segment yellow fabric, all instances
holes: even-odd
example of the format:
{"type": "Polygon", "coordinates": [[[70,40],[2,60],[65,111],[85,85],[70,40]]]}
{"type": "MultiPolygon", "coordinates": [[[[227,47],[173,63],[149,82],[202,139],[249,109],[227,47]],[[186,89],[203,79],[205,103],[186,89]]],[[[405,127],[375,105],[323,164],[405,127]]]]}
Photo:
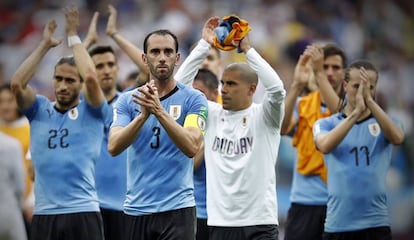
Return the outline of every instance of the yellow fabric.
{"type": "Polygon", "coordinates": [[[222,97],[223,96],[219,95],[218,94],[216,102],[220,104],[222,104],[222,97]]]}
{"type": "Polygon", "coordinates": [[[27,199],[31,191],[33,182],[32,181],[29,173],[31,164],[30,160],[26,159],[27,153],[29,152],[30,142],[30,127],[29,122],[24,119],[18,119],[15,123],[11,124],[4,124],[0,125],[0,130],[4,133],[17,139],[21,143],[24,159],[22,159],[24,164],[25,170],[25,180],[26,178],[25,184],[26,184],[25,188],[24,199],[27,199]]]}
{"type": "Polygon", "coordinates": [[[323,155],[321,152],[317,151],[313,140],[312,126],[317,120],[330,115],[328,108],[323,114],[320,110],[321,104],[320,91],[317,90],[302,98],[298,104],[298,113],[299,117],[298,122],[298,127],[296,133],[294,134],[292,143],[297,149],[298,154],[297,171],[303,175],[320,175],[321,179],[325,182],[327,181],[327,170],[323,159],[323,155]]]}
{"type": "Polygon", "coordinates": [[[243,39],[251,29],[250,25],[247,21],[240,18],[236,15],[231,15],[223,17],[222,21],[226,21],[231,17],[235,17],[239,19],[239,22],[234,22],[232,25],[232,29],[222,43],[216,38],[218,37],[214,37],[214,46],[222,50],[227,51],[233,50],[237,48],[238,47],[233,45],[233,41],[237,43],[239,41],[243,39]]]}
{"type": "Polygon", "coordinates": [[[204,135],[206,122],[204,118],[201,116],[197,114],[189,114],[186,118],[184,122],[184,123],[183,127],[185,128],[192,127],[197,128],[201,130],[203,135],[204,135]]]}

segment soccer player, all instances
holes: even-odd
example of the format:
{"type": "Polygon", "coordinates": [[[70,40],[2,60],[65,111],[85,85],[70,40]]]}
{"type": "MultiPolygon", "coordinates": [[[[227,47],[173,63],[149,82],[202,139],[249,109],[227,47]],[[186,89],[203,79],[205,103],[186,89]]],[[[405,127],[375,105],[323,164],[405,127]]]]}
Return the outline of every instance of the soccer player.
{"type": "Polygon", "coordinates": [[[285,231],[285,240],[299,240],[303,239],[320,240],[322,236],[326,213],[327,191],[327,175],[322,153],[317,151],[313,142],[312,127],[315,121],[338,111],[340,100],[339,96],[347,62],[345,54],[337,45],[328,44],[322,47],[310,45],[300,57],[295,69],[293,82],[288,92],[285,102],[285,115],[282,126],[282,134],[293,134],[292,142],[297,151],[298,157],[294,164],[292,188],[290,197],[291,205],[288,212],[285,231]],[[320,87],[305,96],[301,96],[311,81],[313,77],[320,87]]]}
{"type": "Polygon", "coordinates": [[[28,83],[45,54],[52,48],[62,43],[53,37],[57,25],[55,20],[51,20],[46,26],[43,32],[43,39],[37,47],[19,67],[10,82],[20,108],[27,117],[31,125],[31,152],[35,175],[35,193],[36,199],[31,229],[31,239],[38,240],[58,239],[65,235],[65,239],[93,239],[100,240],[104,238],[98,199],[95,188],[94,173],[95,163],[99,157],[102,140],[104,136],[104,120],[107,109],[107,105],[98,82],[94,65],[86,49],[82,44],[77,34],[77,29],[79,25],[79,13],[77,7],[66,7],[64,11],[66,23],[65,30],[68,37],[68,44],[73,53],[73,57],[63,57],[56,63],[53,79],[56,101],[52,102],[44,96],[36,95],[28,83]],[[80,93],[82,89],[84,99],[80,101],[80,93]]]}
{"type": "Polygon", "coordinates": [[[327,214],[323,239],[392,239],[391,234],[386,195],[386,176],[391,160],[392,146],[401,144],[404,139],[404,133],[397,121],[389,117],[374,100],[375,93],[378,80],[378,73],[376,69],[369,61],[359,60],[352,63],[347,70],[344,81],[344,89],[346,93],[346,101],[342,111],[327,118],[318,120],[312,128],[317,149],[324,153],[324,157],[328,171],[328,193],[327,214]]]}
{"type": "Polygon", "coordinates": [[[207,115],[207,103],[203,94],[176,81],[173,76],[174,68],[180,58],[177,37],[171,32],[167,30],[157,30],[148,34],[145,38],[142,59],[149,69],[150,73],[150,82],[134,90],[124,93],[118,100],[115,110],[114,121],[111,127],[108,148],[111,155],[117,155],[128,147],[127,170],[127,193],[124,210],[127,216],[126,221],[126,239],[194,239],[196,214],[193,190],[193,163],[192,158],[200,148],[207,115]]]}

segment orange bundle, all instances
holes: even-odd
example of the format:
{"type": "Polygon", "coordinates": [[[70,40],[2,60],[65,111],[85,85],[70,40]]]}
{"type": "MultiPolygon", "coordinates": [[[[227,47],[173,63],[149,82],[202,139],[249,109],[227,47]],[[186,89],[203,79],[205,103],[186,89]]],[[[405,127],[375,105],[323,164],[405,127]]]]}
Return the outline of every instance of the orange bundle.
{"type": "Polygon", "coordinates": [[[216,35],[214,39],[214,46],[222,50],[227,51],[232,50],[236,48],[235,44],[238,44],[247,34],[251,29],[247,21],[240,18],[236,15],[224,16],[218,27],[215,28],[215,33],[216,35]]]}

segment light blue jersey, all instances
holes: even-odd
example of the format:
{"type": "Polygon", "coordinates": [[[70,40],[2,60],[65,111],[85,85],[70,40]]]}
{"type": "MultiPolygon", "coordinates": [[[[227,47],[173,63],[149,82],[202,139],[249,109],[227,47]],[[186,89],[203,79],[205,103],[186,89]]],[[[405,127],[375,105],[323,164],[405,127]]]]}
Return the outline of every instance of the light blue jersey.
{"type": "Polygon", "coordinates": [[[50,102],[46,97],[37,95],[34,103],[30,108],[23,111],[29,120],[31,127],[31,153],[35,174],[34,188],[36,197],[35,202],[34,214],[62,214],[78,212],[86,212],[99,211],[99,206],[97,194],[95,188],[94,172],[95,164],[99,157],[102,140],[104,133],[104,117],[108,106],[105,102],[99,107],[92,107],[82,100],[77,106],[64,113],[57,111],[54,103],[50,102]]]}
{"type": "Polygon", "coordinates": [[[102,144],[100,157],[96,164],[95,171],[96,188],[98,195],[101,208],[119,211],[123,211],[123,204],[125,200],[126,190],[126,164],[127,150],[114,157],[109,154],[107,146],[108,145],[109,129],[113,116],[113,108],[120,94],[119,91],[116,96],[112,100],[108,102],[108,109],[107,120],[105,124],[105,133],[102,144]]]}
{"type": "MultiPolygon", "coordinates": [[[[193,190],[193,160],[185,155],[172,141],[163,127],[154,115],[150,115],[142,127],[136,139],[128,148],[127,167],[127,191],[126,200],[124,206],[124,212],[128,214],[137,216],[195,206],[193,190]]],[[[182,126],[187,115],[191,114],[195,114],[199,115],[207,109],[207,102],[203,94],[178,82],[176,88],[170,93],[160,99],[162,105],[171,116],[182,126]]],[[[140,114],[140,106],[134,103],[132,93],[140,93],[136,90],[132,90],[121,95],[116,105],[116,113],[112,127],[117,126],[127,126],[134,118],[140,114]]]]}
{"type": "MultiPolygon", "coordinates": [[[[338,232],[362,230],[363,229],[390,225],[389,221],[387,204],[386,189],[386,174],[391,162],[392,145],[385,137],[378,123],[374,117],[370,117],[354,125],[340,144],[329,153],[324,155],[326,164],[328,169],[328,194],[327,215],[325,225],[325,232],[338,232]]],[[[330,131],[343,121],[346,117],[343,113],[338,113],[327,118],[319,120],[315,123],[313,130],[315,138],[322,133],[326,133],[330,131]]]]}
{"type": "MultiPolygon", "coordinates": [[[[322,206],[326,205],[328,199],[328,195],[327,184],[323,181],[319,175],[306,175],[300,174],[297,170],[297,158],[294,164],[292,185],[290,197],[291,202],[305,205],[316,206],[322,206]]],[[[299,120],[298,105],[299,99],[296,103],[294,111],[294,117],[299,120]]],[[[321,105],[320,109],[321,113],[326,111],[327,109],[325,105],[321,105]]]]}
{"type": "Polygon", "coordinates": [[[203,219],[207,219],[206,198],[206,170],[205,161],[203,160],[201,164],[199,166],[194,173],[194,195],[196,204],[197,214],[197,218],[203,219]]]}

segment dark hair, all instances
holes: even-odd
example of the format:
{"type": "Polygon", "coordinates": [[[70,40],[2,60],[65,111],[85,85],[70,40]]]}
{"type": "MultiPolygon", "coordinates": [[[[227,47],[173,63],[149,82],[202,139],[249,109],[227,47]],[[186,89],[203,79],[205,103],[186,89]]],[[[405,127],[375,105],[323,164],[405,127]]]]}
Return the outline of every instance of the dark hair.
{"type": "MultiPolygon", "coordinates": [[[[5,91],[9,91],[13,93],[13,91],[12,91],[10,83],[6,83],[1,85],[0,86],[0,92],[5,91]]],[[[19,117],[23,116],[22,111],[21,113],[20,109],[17,109],[17,111],[18,117],[19,117]]]]}
{"type": "MultiPolygon", "coordinates": [[[[60,58],[56,64],[55,66],[55,70],[56,72],[56,67],[61,65],[65,64],[65,63],[70,65],[76,68],[77,68],[75,61],[73,56],[66,56],[61,58],[60,58]]],[[[80,81],[83,82],[83,78],[82,77],[79,73],[78,71],[79,78],[80,76],[80,81]]]]}
{"type": "Polygon", "coordinates": [[[4,91],[2,90],[7,89],[11,91],[11,87],[10,83],[5,83],[1,85],[0,86],[0,91],[4,91]]]}
{"type": "MultiPolygon", "coordinates": [[[[350,78],[350,73],[351,69],[359,69],[362,67],[368,70],[374,71],[376,74],[376,82],[378,79],[378,71],[374,65],[368,61],[367,60],[359,59],[361,60],[356,60],[350,64],[348,68],[346,69],[345,74],[344,80],[345,82],[349,82],[350,78]]],[[[345,106],[345,94],[341,94],[343,95],[340,95],[340,103],[342,103],[341,105],[340,112],[345,106]]]]}
{"type": "MultiPolygon", "coordinates": [[[[333,56],[338,55],[341,57],[342,63],[342,68],[344,68],[345,69],[347,65],[347,59],[345,54],[343,50],[338,46],[332,43],[328,43],[323,47],[324,59],[326,59],[329,57],[333,56]]],[[[338,94],[340,100],[337,107],[338,111],[339,111],[343,108],[345,96],[345,91],[343,87],[343,85],[340,86],[340,91],[338,94]]]]}
{"type": "Polygon", "coordinates": [[[332,43],[328,43],[323,47],[324,59],[325,59],[331,56],[338,55],[341,57],[342,61],[342,67],[345,68],[346,68],[347,64],[347,59],[345,54],[343,50],[338,46],[332,43]]]}
{"type": "Polygon", "coordinates": [[[218,89],[219,82],[217,77],[214,73],[207,69],[203,68],[201,70],[200,68],[194,79],[194,81],[199,81],[203,82],[210,91],[214,91],[214,90],[218,89]]]}
{"type": "Polygon", "coordinates": [[[103,45],[101,46],[97,46],[89,49],[88,51],[90,56],[93,57],[94,55],[101,54],[109,52],[113,54],[114,55],[115,55],[115,51],[114,50],[111,46],[107,45],[103,45]]]}
{"type": "Polygon", "coordinates": [[[75,61],[73,56],[65,56],[61,58],[60,58],[56,64],[55,67],[66,63],[72,66],[76,67],[75,61]]]}
{"type": "Polygon", "coordinates": [[[150,33],[145,37],[143,47],[144,52],[146,55],[148,48],[148,39],[153,35],[160,35],[162,36],[169,35],[174,39],[175,45],[175,49],[177,53],[179,48],[177,36],[170,31],[165,29],[159,29],[161,30],[157,30],[150,33]]]}
{"type": "Polygon", "coordinates": [[[350,79],[350,73],[351,69],[359,69],[363,67],[364,68],[367,70],[370,70],[375,72],[377,77],[376,78],[377,81],[378,77],[378,71],[374,65],[370,62],[366,60],[362,59],[358,59],[360,60],[356,60],[350,64],[350,65],[346,70],[345,75],[345,79],[344,79],[347,83],[350,79]]]}

